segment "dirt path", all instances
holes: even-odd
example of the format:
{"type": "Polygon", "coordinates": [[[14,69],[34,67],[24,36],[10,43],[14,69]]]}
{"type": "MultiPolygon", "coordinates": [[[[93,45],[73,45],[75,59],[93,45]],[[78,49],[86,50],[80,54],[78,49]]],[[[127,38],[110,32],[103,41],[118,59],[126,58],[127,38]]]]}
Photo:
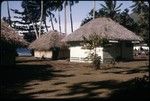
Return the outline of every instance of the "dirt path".
{"type": "Polygon", "coordinates": [[[10,75],[11,76],[5,78],[4,82],[5,86],[4,91],[5,89],[5,96],[3,97],[9,96],[13,98],[27,98],[59,98],[98,98],[104,98],[112,96],[112,94],[114,94],[116,90],[126,87],[130,81],[136,77],[143,77],[143,75],[148,75],[148,69],[146,66],[146,61],[123,62],[121,62],[114,68],[105,68],[101,70],[97,70],[97,71],[92,68],[90,68],[89,64],[77,63],[71,63],[64,60],[51,61],[47,60],[42,61],[40,60],[36,60],[35,58],[31,57],[19,57],[15,60],[18,62],[16,68],[5,71],[4,74],[9,73],[10,75]],[[16,95],[15,97],[14,95],[14,91],[16,95]],[[10,83],[14,85],[7,84],[10,83]]]}

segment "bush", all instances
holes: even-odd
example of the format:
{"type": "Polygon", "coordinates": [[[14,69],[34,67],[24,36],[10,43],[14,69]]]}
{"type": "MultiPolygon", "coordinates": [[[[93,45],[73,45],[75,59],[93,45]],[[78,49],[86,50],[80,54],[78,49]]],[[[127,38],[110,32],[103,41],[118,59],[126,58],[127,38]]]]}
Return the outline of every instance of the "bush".
{"type": "Polygon", "coordinates": [[[100,69],[101,65],[101,56],[99,56],[96,54],[91,57],[93,66],[96,68],[94,69],[100,69]]]}

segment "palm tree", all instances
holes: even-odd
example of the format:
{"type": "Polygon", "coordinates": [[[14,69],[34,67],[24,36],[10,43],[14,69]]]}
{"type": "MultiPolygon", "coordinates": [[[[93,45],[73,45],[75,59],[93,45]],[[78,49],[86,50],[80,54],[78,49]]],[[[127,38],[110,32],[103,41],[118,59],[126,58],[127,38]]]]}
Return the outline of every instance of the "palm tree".
{"type": "Polygon", "coordinates": [[[60,34],[61,32],[61,25],[60,12],[58,8],[58,18],[59,28],[60,34]]]}
{"type": "Polygon", "coordinates": [[[70,0],[69,4],[70,12],[70,16],[71,26],[71,30],[73,33],[73,27],[72,14],[72,9],[71,5],[72,7],[72,2],[70,0]]]}
{"type": "Polygon", "coordinates": [[[95,19],[95,0],[93,2],[93,19],[95,19]]]}
{"type": "Polygon", "coordinates": [[[10,10],[9,6],[9,2],[7,0],[7,5],[8,17],[9,24],[11,27],[11,18],[9,8],[10,10]]]}
{"type": "Polygon", "coordinates": [[[76,3],[80,2],[78,0],[76,1],[67,1],[69,2],[69,6],[70,10],[69,8],[70,12],[70,16],[71,28],[72,33],[73,31],[73,26],[72,13],[72,6],[76,3]]]}
{"type": "Polygon", "coordinates": [[[40,15],[41,13],[40,17],[40,21],[39,32],[39,38],[41,34],[41,29],[43,18],[43,0],[41,0],[41,10],[40,15]]]}
{"type": "Polygon", "coordinates": [[[135,3],[130,7],[133,8],[132,11],[139,14],[142,13],[145,6],[145,4],[143,0],[139,0],[141,1],[132,1],[135,3]]]}
{"type": "Polygon", "coordinates": [[[67,18],[66,11],[67,1],[65,0],[64,3],[64,29],[66,35],[67,33],[67,18]]]}
{"type": "Polygon", "coordinates": [[[116,3],[118,3],[114,0],[106,1],[108,0],[104,1],[105,3],[105,5],[101,4],[103,10],[107,13],[106,16],[111,17],[109,18],[115,19],[117,12],[118,12],[122,9],[119,8],[122,6],[122,2],[119,6],[116,6],[116,3]]]}

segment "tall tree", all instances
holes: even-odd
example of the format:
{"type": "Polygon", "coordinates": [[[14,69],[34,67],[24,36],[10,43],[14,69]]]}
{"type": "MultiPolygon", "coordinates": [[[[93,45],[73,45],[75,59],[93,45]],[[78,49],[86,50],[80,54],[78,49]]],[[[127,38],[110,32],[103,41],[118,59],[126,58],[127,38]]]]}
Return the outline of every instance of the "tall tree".
{"type": "MultiPolygon", "coordinates": [[[[47,12],[51,12],[58,9],[61,4],[62,6],[63,1],[58,1],[60,0],[54,1],[44,1],[46,0],[40,1],[32,1],[24,0],[23,2],[22,0],[22,5],[23,11],[21,12],[17,10],[13,10],[17,13],[22,15],[22,19],[21,17],[22,21],[24,21],[26,23],[32,24],[33,26],[33,28],[35,32],[36,38],[38,38],[43,32],[44,31],[40,31],[41,27],[41,24],[44,23],[45,23],[45,27],[46,25],[46,17],[50,16],[51,15],[47,12]],[[43,6],[42,7],[41,2],[43,2],[43,6]],[[43,13],[42,16],[39,12],[43,13]]],[[[43,30],[43,27],[42,28],[43,30]]]]}
{"type": "Polygon", "coordinates": [[[128,29],[136,33],[139,33],[139,27],[137,22],[135,22],[133,18],[131,18],[130,14],[129,16],[129,11],[130,10],[126,9],[124,11],[119,13],[118,15],[117,13],[117,16],[115,20],[128,29]]]}
{"type": "Polygon", "coordinates": [[[43,17],[43,0],[41,0],[41,9],[40,16],[40,20],[39,33],[39,38],[41,34],[41,29],[43,17]]]}
{"type": "Polygon", "coordinates": [[[89,16],[82,21],[81,26],[93,19],[93,16],[95,16],[95,18],[102,17],[109,17],[114,20],[118,19],[117,18],[117,14],[118,15],[121,9],[120,8],[122,5],[122,3],[118,5],[120,6],[117,6],[117,1],[115,0],[111,0],[109,1],[107,0],[103,2],[106,4],[102,5],[104,4],[99,4],[103,7],[97,11],[96,12],[93,8],[89,13],[89,16]]]}
{"type": "Polygon", "coordinates": [[[72,33],[73,31],[73,26],[72,13],[72,7],[74,4],[80,2],[78,0],[74,1],[72,0],[70,1],[64,0],[64,17],[65,25],[64,23],[65,28],[64,26],[65,30],[65,33],[67,33],[67,11],[66,13],[67,8],[66,10],[67,5],[69,5],[70,15],[70,20],[71,24],[70,22],[71,28],[72,33]]]}
{"type": "Polygon", "coordinates": [[[9,1],[7,1],[7,6],[8,18],[9,25],[11,26],[11,21],[10,10],[9,5],[9,1]]]}
{"type": "Polygon", "coordinates": [[[64,3],[64,29],[66,35],[67,33],[67,12],[66,11],[67,1],[65,0],[64,3]]]}
{"type": "Polygon", "coordinates": [[[60,12],[58,8],[58,20],[59,26],[58,24],[59,28],[60,34],[61,32],[61,23],[60,12]]]}
{"type": "Polygon", "coordinates": [[[115,5],[117,4],[116,0],[108,0],[104,1],[105,3],[105,5],[101,4],[101,5],[103,9],[106,13],[107,16],[113,19],[115,19],[117,12],[118,12],[122,9],[119,8],[122,6],[122,2],[119,6],[115,5]]]}
{"type": "Polygon", "coordinates": [[[95,19],[95,0],[93,2],[93,19],[95,19]]]}
{"type": "Polygon", "coordinates": [[[139,28],[140,32],[139,31],[140,34],[138,35],[142,36],[145,42],[145,43],[149,44],[149,3],[142,0],[138,1],[133,1],[134,4],[131,6],[133,13],[137,14],[137,23],[139,24],[139,28]]]}

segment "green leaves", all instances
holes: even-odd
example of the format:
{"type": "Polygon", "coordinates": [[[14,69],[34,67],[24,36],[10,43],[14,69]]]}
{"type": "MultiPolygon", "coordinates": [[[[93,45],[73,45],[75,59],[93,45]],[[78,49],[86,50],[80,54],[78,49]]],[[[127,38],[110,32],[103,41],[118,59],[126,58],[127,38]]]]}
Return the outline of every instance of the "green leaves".
{"type": "Polygon", "coordinates": [[[138,28],[139,32],[139,35],[143,38],[146,43],[149,43],[149,4],[145,1],[141,0],[139,1],[132,1],[135,3],[131,6],[133,13],[135,13],[137,15],[136,18],[136,22],[138,23],[139,29],[138,28]]]}
{"type": "Polygon", "coordinates": [[[83,44],[82,48],[85,49],[87,49],[92,50],[88,53],[90,54],[85,58],[92,61],[92,63],[96,69],[99,69],[101,64],[101,56],[98,56],[97,51],[96,53],[96,48],[100,46],[103,47],[108,46],[106,45],[110,42],[105,38],[103,38],[96,34],[96,33],[92,33],[94,34],[91,34],[87,37],[83,36],[83,44]],[[95,51],[92,51],[93,49],[95,51]]]}

